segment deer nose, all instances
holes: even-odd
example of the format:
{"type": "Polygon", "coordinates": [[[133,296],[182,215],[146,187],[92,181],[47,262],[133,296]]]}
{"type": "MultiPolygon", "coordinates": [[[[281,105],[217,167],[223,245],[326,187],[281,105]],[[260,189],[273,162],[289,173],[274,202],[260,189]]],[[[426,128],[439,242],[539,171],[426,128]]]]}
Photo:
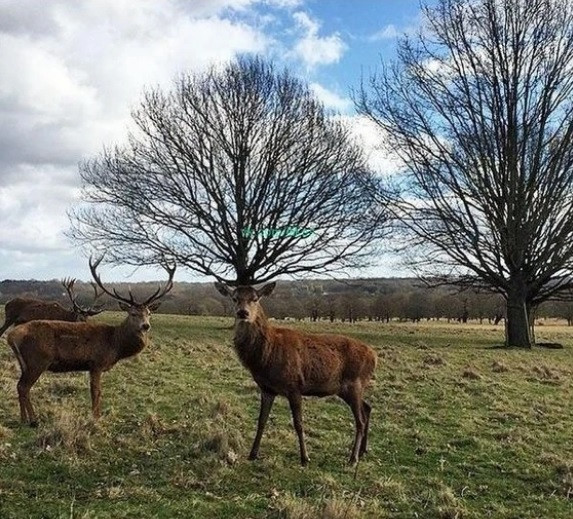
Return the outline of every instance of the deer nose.
{"type": "Polygon", "coordinates": [[[148,331],[150,328],[150,324],[148,323],[143,323],[141,327],[143,331],[148,331]]]}
{"type": "Polygon", "coordinates": [[[242,310],[238,310],[236,316],[241,319],[246,319],[249,315],[248,311],[243,309],[242,310]]]}

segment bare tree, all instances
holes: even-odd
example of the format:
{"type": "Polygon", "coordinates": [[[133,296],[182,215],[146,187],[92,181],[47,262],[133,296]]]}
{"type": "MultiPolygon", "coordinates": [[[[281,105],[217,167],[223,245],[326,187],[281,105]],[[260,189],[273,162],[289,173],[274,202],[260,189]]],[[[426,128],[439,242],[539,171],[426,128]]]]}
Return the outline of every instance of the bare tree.
{"type": "Polygon", "coordinates": [[[72,235],[77,241],[110,251],[107,260],[137,265],[158,263],[165,255],[193,270],[233,284],[263,282],[281,274],[314,273],[363,265],[385,220],[384,211],[374,206],[364,192],[364,185],[371,180],[361,147],[353,139],[349,129],[340,119],[328,115],[303,82],[257,58],[241,58],[223,68],[181,77],[167,94],[158,89],[148,91],[132,116],[137,128],[125,146],[108,149],[79,168],[84,183],[83,206],[72,212],[72,235]]]}
{"type": "Polygon", "coordinates": [[[417,38],[404,37],[400,42],[397,62],[373,76],[355,100],[361,112],[379,125],[390,148],[404,164],[405,175],[400,177],[401,191],[397,213],[420,247],[416,258],[422,271],[450,275],[462,286],[483,286],[503,295],[507,303],[507,345],[531,346],[528,322],[530,312],[543,301],[572,289],[573,253],[573,8],[571,3],[554,0],[439,0],[435,6],[424,8],[427,22],[417,38]]]}

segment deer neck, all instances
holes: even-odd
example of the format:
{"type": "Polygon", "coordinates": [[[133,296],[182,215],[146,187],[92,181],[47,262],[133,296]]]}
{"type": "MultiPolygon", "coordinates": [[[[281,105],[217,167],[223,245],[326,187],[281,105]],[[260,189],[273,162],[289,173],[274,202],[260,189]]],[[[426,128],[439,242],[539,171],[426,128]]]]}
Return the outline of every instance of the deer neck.
{"type": "Polygon", "coordinates": [[[250,368],[260,364],[268,355],[268,351],[271,346],[269,339],[270,326],[267,318],[262,309],[255,321],[251,322],[240,321],[236,321],[235,328],[234,346],[242,362],[250,368]]]}
{"type": "Polygon", "coordinates": [[[114,338],[117,350],[118,360],[136,355],[144,349],[147,343],[147,335],[141,332],[138,332],[129,327],[126,320],[115,329],[114,338]]]}

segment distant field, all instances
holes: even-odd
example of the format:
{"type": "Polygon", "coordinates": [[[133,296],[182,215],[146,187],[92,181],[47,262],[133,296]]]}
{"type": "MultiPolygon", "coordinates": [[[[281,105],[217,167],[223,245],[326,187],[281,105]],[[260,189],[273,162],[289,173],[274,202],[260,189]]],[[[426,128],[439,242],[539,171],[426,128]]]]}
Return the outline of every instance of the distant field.
{"type": "MultiPolygon", "coordinates": [[[[103,417],[97,425],[91,419],[87,374],[44,375],[32,390],[32,398],[42,421],[38,430],[20,426],[15,386],[20,371],[3,338],[0,345],[0,518],[329,518],[569,518],[573,517],[573,330],[559,326],[538,326],[537,340],[564,343],[564,350],[509,351],[491,348],[502,343],[502,327],[490,325],[345,323],[287,323],[296,328],[347,333],[370,343],[379,352],[379,365],[373,386],[366,392],[373,407],[369,452],[354,471],[345,464],[353,437],[353,421],[349,408],[336,398],[305,400],[304,419],[311,466],[300,468],[297,443],[286,400],[277,398],[262,444],[260,461],[245,460],[255,431],[259,397],[254,382],[238,361],[231,347],[231,319],[158,315],[153,317],[152,344],[137,359],[121,363],[103,377],[103,417]]],[[[106,313],[102,318],[117,322],[121,314],[106,313]]]]}

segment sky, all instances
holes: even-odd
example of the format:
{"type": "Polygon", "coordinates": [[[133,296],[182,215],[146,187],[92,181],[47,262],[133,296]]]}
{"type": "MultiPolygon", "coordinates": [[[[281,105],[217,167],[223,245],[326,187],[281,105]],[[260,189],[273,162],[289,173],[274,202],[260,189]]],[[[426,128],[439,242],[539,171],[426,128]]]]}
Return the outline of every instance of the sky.
{"type": "MultiPolygon", "coordinates": [[[[325,106],[350,118],[375,167],[383,170],[387,162],[376,148],[379,137],[374,128],[355,116],[350,92],[381,63],[394,57],[397,36],[414,31],[421,20],[419,0],[1,0],[0,11],[0,279],[54,279],[70,276],[87,281],[90,277],[85,252],[75,246],[64,234],[69,227],[68,210],[79,201],[81,187],[77,164],[98,154],[105,146],[123,142],[130,126],[130,112],[137,104],[146,85],[168,89],[180,72],[200,71],[216,63],[227,62],[238,54],[253,53],[272,60],[308,82],[325,106]]],[[[161,272],[143,269],[105,268],[104,280],[141,280],[161,278],[161,272]]],[[[393,268],[387,264],[359,275],[389,275],[393,268]]],[[[177,280],[207,280],[180,270],[177,280]]]]}

